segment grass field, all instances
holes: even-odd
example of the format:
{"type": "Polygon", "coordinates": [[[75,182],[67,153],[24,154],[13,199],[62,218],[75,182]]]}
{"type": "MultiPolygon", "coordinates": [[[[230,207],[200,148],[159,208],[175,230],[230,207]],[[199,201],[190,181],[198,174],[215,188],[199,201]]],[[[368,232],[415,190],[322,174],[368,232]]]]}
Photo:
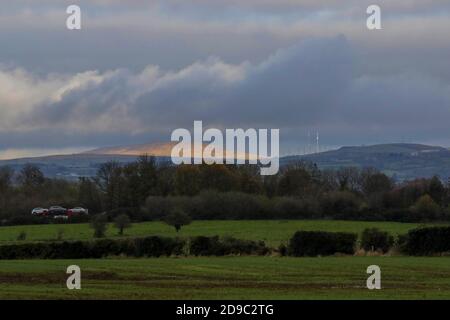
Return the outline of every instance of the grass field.
{"type": "Polygon", "coordinates": [[[209,257],[202,258],[105,259],[101,260],[46,260],[0,261],[0,299],[44,299],[227,299],[450,299],[450,257],[428,258],[406,257],[343,257],[309,258],[247,257],[209,257]],[[74,264],[81,266],[82,290],[69,290],[65,287],[67,266],[74,264]],[[366,285],[366,267],[373,264],[379,265],[381,269],[382,290],[367,290],[366,285]]]}
{"type": "MultiPolygon", "coordinates": [[[[134,259],[126,258],[117,258],[78,260],[22,260],[10,261],[0,260],[0,299],[198,299],[450,299],[450,257],[406,257],[402,256],[295,258],[268,256],[262,257],[247,256],[243,257],[182,257],[134,259]],[[371,264],[380,265],[382,272],[382,290],[367,290],[365,283],[367,278],[366,269],[371,264]],[[66,268],[72,264],[80,265],[82,272],[82,290],[68,290],[65,285],[67,277],[66,268]]],[[[421,225],[405,223],[379,222],[295,220],[291,221],[196,221],[182,229],[178,236],[212,235],[231,236],[242,239],[265,240],[269,246],[275,247],[281,242],[286,242],[296,230],[346,231],[359,233],[365,228],[376,227],[394,234],[402,234],[421,225]]],[[[86,224],[69,224],[4,227],[0,227],[0,244],[16,243],[19,232],[24,231],[28,235],[25,241],[52,241],[56,239],[59,230],[63,230],[63,240],[92,239],[93,230],[86,224]]],[[[134,223],[131,228],[126,230],[126,237],[153,235],[176,236],[174,228],[159,222],[134,223]]],[[[109,224],[107,237],[118,237],[116,228],[109,224]]]]}
{"type": "MultiPolygon", "coordinates": [[[[403,234],[412,228],[416,228],[420,224],[388,222],[339,221],[331,220],[255,220],[249,221],[195,221],[190,225],[183,227],[177,236],[195,236],[199,235],[208,236],[216,235],[225,236],[232,236],[240,239],[263,240],[270,246],[277,246],[282,242],[286,242],[297,230],[318,230],[340,232],[350,232],[361,233],[365,228],[376,227],[394,234],[403,234]]],[[[92,239],[93,232],[87,224],[71,224],[59,225],[51,224],[44,225],[0,227],[0,245],[16,242],[18,234],[22,231],[27,233],[26,241],[49,241],[57,239],[58,230],[63,230],[63,240],[81,240],[92,239]]],[[[125,231],[126,236],[144,236],[153,235],[176,236],[174,228],[160,222],[146,222],[142,223],[136,223],[129,229],[125,231]]],[[[116,229],[110,224],[107,233],[107,237],[118,237],[116,229]]]]}

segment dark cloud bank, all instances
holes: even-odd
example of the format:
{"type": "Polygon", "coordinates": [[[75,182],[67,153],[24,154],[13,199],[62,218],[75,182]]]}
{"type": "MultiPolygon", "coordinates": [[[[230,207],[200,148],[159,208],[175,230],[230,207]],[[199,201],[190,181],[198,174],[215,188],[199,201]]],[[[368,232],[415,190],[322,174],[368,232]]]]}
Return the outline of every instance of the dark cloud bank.
{"type": "Polygon", "coordinates": [[[281,128],[282,147],[304,144],[307,130],[319,130],[324,144],[337,145],[398,141],[405,138],[409,140],[450,144],[448,124],[450,117],[450,85],[445,79],[407,69],[393,73],[366,73],[360,66],[367,62],[344,36],[307,39],[296,45],[279,50],[259,63],[228,64],[214,57],[199,61],[182,68],[169,71],[151,65],[139,72],[124,69],[68,75],[37,76],[22,70],[19,77],[15,69],[0,69],[0,74],[10,81],[17,81],[27,108],[13,113],[0,109],[3,115],[0,143],[1,148],[36,147],[60,147],[90,145],[115,145],[169,140],[171,131],[180,127],[191,128],[194,120],[203,120],[205,126],[223,128],[230,127],[281,128]],[[29,92],[35,83],[44,83],[39,99],[29,92]]]}

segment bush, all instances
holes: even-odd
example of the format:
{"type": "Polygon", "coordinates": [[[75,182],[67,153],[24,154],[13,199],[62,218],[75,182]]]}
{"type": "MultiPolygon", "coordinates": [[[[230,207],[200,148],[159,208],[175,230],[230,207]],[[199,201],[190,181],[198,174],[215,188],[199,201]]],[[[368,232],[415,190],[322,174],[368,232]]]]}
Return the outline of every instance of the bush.
{"type": "Polygon", "coordinates": [[[76,259],[101,258],[109,256],[113,256],[122,255],[138,257],[147,256],[158,257],[164,255],[168,256],[181,254],[182,250],[185,245],[185,241],[178,239],[166,238],[154,236],[150,237],[121,240],[105,239],[93,241],[54,242],[18,244],[0,246],[0,259],[76,259]]]}
{"type": "Polygon", "coordinates": [[[247,254],[264,255],[270,251],[262,240],[258,242],[247,240],[241,240],[230,237],[228,237],[221,239],[217,236],[211,237],[199,236],[191,239],[190,244],[190,254],[197,256],[210,256],[208,255],[222,256],[231,254],[236,255],[247,254]]]}
{"type": "Polygon", "coordinates": [[[25,231],[21,231],[17,237],[18,242],[19,241],[23,241],[26,240],[27,234],[25,231]]]}
{"type": "Polygon", "coordinates": [[[337,219],[352,219],[358,216],[357,212],[358,213],[362,204],[360,199],[354,194],[348,191],[337,191],[324,195],[322,200],[323,206],[323,211],[325,215],[332,216],[337,219]]]}
{"type": "Polygon", "coordinates": [[[156,236],[146,237],[147,238],[136,239],[135,244],[135,256],[140,257],[145,256],[150,257],[169,256],[173,254],[177,255],[181,254],[185,242],[179,239],[165,238],[160,237],[156,236]]]}
{"type": "Polygon", "coordinates": [[[307,256],[330,255],[337,253],[350,254],[354,254],[354,248],[357,237],[357,235],[352,233],[338,233],[315,231],[297,231],[289,241],[288,254],[292,256],[307,256]]]}
{"type": "Polygon", "coordinates": [[[295,219],[302,218],[304,219],[318,217],[320,211],[320,207],[317,200],[311,199],[301,199],[290,197],[278,197],[273,199],[273,210],[277,217],[283,219],[295,219]]]}
{"type": "Polygon", "coordinates": [[[436,220],[439,216],[441,211],[440,207],[427,193],[419,198],[411,209],[412,216],[415,221],[429,221],[436,220]]]}
{"type": "Polygon", "coordinates": [[[286,256],[288,252],[288,250],[287,246],[283,243],[281,244],[280,244],[278,248],[278,253],[279,251],[280,256],[286,256]]]}
{"type": "Polygon", "coordinates": [[[97,238],[101,238],[105,236],[105,234],[107,227],[107,216],[102,214],[100,214],[98,215],[93,217],[91,223],[91,228],[95,229],[94,230],[94,237],[97,238]]]}
{"type": "Polygon", "coordinates": [[[391,248],[394,242],[393,237],[386,232],[381,231],[375,228],[368,228],[363,231],[361,239],[361,246],[364,250],[369,251],[374,251],[381,250],[384,254],[391,248]]]}
{"type": "Polygon", "coordinates": [[[167,224],[174,227],[177,233],[179,232],[182,226],[189,225],[192,221],[191,217],[185,213],[182,209],[178,208],[174,208],[173,211],[163,218],[162,220],[167,224]]]}
{"type": "Polygon", "coordinates": [[[47,217],[43,217],[27,215],[18,215],[12,217],[8,219],[3,219],[1,225],[5,226],[20,225],[32,225],[43,224],[47,224],[51,221],[47,217]]]}
{"type": "Polygon", "coordinates": [[[408,233],[405,245],[403,251],[410,255],[426,255],[437,254],[446,252],[450,252],[450,227],[430,227],[426,228],[422,228],[411,230],[408,233]]]}
{"type": "Polygon", "coordinates": [[[129,216],[125,214],[120,214],[122,215],[118,215],[114,220],[114,224],[115,226],[119,231],[119,235],[123,235],[123,232],[125,228],[127,228],[131,227],[131,222],[129,216]]]}

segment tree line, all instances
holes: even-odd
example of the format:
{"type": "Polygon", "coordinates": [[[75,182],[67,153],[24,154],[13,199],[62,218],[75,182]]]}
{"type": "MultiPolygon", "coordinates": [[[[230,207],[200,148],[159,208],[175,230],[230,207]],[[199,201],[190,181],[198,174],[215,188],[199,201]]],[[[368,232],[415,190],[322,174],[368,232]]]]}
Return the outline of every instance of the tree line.
{"type": "Polygon", "coordinates": [[[68,207],[81,206],[89,209],[90,213],[107,213],[111,220],[121,214],[126,214],[135,221],[163,219],[170,215],[187,216],[193,219],[281,219],[316,218],[409,221],[433,221],[450,219],[450,186],[437,177],[416,179],[411,181],[398,182],[376,169],[348,167],[335,170],[320,170],[315,164],[301,161],[284,166],[276,176],[260,176],[258,167],[250,165],[174,165],[159,162],[152,156],[143,155],[131,163],[122,164],[112,161],[100,165],[95,177],[85,177],[76,182],[46,178],[38,166],[30,164],[24,166],[18,173],[8,167],[0,167],[0,219],[5,223],[29,221],[31,208],[58,205],[68,207]]]}

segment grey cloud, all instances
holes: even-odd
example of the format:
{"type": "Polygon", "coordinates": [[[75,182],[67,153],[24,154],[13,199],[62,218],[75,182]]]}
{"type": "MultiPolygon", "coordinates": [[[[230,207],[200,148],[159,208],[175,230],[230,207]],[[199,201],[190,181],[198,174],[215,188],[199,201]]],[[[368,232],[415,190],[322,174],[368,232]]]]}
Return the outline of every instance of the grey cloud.
{"type": "Polygon", "coordinates": [[[192,0],[138,1],[98,0],[79,2],[83,9],[83,31],[74,33],[65,30],[65,8],[71,1],[41,0],[17,0],[2,4],[0,15],[0,147],[56,147],[118,144],[168,139],[171,130],[181,126],[190,128],[193,120],[201,119],[209,126],[280,127],[282,139],[293,145],[301,143],[308,130],[320,129],[323,141],[332,145],[394,141],[406,136],[417,141],[450,143],[446,121],[449,117],[450,44],[448,40],[450,1],[435,0],[377,1],[382,8],[383,30],[370,33],[365,27],[365,7],[370,1],[298,0],[192,0]]]}
{"type": "MultiPolygon", "coordinates": [[[[442,79],[411,72],[384,75],[362,74],[358,67],[357,51],[345,37],[312,39],[279,51],[258,64],[246,62],[237,65],[224,63],[218,57],[195,63],[179,70],[164,71],[152,66],[138,73],[122,70],[91,74],[83,78],[83,83],[64,91],[59,100],[50,103],[42,102],[34,107],[33,111],[20,119],[21,126],[35,128],[29,135],[39,136],[39,133],[63,128],[72,143],[84,145],[87,136],[104,144],[136,143],[155,138],[168,140],[173,129],[180,127],[191,128],[193,120],[203,120],[206,126],[225,127],[249,127],[280,128],[286,142],[299,144],[307,129],[320,129],[324,141],[334,145],[345,144],[349,141],[365,142],[370,141],[396,140],[403,136],[441,139],[444,132],[448,133],[447,120],[450,116],[450,84],[442,79]]],[[[27,135],[13,131],[11,135],[27,135]]],[[[72,77],[68,82],[75,82],[72,77]]]]}

